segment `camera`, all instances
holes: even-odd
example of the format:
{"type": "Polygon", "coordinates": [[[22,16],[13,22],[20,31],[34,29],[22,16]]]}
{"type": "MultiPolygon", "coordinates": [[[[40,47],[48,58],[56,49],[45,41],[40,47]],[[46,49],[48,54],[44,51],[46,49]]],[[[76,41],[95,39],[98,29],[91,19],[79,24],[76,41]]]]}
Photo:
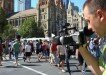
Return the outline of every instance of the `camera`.
{"type": "Polygon", "coordinates": [[[65,35],[56,37],[58,43],[59,42],[60,42],[64,45],[76,46],[77,45],[82,45],[86,43],[86,37],[90,37],[94,32],[93,33],[92,29],[88,29],[88,25],[87,27],[86,25],[82,31],[79,31],[75,28],[77,27],[69,28],[68,29],[69,23],[66,23],[65,26],[64,25],[60,32],[61,33],[65,33],[63,34],[65,35]],[[76,32],[70,35],[68,34],[68,30],[75,30],[76,32]]]}

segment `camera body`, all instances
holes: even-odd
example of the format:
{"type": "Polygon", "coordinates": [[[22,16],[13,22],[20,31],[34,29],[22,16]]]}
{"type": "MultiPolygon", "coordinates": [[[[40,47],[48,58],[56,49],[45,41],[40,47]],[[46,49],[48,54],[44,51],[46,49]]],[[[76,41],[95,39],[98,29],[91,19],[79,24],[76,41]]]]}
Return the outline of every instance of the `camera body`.
{"type": "Polygon", "coordinates": [[[57,39],[57,42],[61,42],[63,45],[67,45],[74,46],[79,45],[77,46],[85,44],[87,41],[86,42],[86,37],[90,37],[94,32],[93,33],[92,29],[88,29],[88,25],[87,27],[86,25],[82,31],[79,31],[75,28],[77,27],[70,28],[66,27],[70,25],[68,24],[70,23],[66,24],[66,26],[64,26],[63,30],[60,31],[60,33],[63,32],[65,33],[64,36],[60,36],[59,38],[59,36],[55,39],[57,39]],[[76,32],[70,35],[68,34],[68,30],[74,30],[72,29],[76,30],[76,32]]]}
{"type": "MultiPolygon", "coordinates": [[[[64,45],[69,45],[73,46],[78,45],[80,44],[82,39],[81,40],[80,33],[79,31],[77,34],[72,34],[68,36],[61,36],[60,38],[60,42],[64,45]]],[[[81,31],[81,33],[82,33],[82,32],[81,31]]],[[[84,36],[83,37],[84,39],[84,36]]]]}

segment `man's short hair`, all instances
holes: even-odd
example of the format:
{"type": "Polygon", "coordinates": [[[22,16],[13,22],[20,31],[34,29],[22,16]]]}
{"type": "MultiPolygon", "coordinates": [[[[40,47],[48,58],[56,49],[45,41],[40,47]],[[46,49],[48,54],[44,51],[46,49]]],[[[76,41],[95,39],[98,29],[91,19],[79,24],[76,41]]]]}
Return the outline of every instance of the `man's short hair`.
{"type": "Polygon", "coordinates": [[[20,40],[21,36],[20,35],[16,35],[16,39],[19,40],[20,40]]]}
{"type": "Polygon", "coordinates": [[[98,9],[106,10],[106,0],[86,0],[83,6],[83,10],[87,4],[88,8],[89,7],[90,14],[91,13],[93,13],[98,9]]]}

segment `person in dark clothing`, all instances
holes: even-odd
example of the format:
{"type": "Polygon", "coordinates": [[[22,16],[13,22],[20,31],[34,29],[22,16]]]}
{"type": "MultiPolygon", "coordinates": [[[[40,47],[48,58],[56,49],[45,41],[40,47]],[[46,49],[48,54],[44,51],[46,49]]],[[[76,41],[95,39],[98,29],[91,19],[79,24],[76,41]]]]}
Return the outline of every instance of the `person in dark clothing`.
{"type": "Polygon", "coordinates": [[[2,66],[2,62],[1,64],[2,60],[2,54],[3,50],[2,43],[2,39],[0,37],[0,66],[2,66]]]}

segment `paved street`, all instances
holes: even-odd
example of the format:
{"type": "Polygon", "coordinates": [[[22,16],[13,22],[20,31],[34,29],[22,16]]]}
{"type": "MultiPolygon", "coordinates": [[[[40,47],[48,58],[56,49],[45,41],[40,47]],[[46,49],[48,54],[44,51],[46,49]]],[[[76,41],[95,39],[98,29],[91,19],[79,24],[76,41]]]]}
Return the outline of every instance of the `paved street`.
{"type": "MultiPolygon", "coordinates": [[[[20,56],[19,61],[20,64],[17,68],[14,64],[14,61],[12,60],[10,61],[6,60],[8,61],[3,61],[3,66],[0,66],[0,75],[69,75],[69,73],[67,72],[64,73],[55,66],[50,65],[50,63],[44,61],[44,60],[43,58],[41,62],[39,62],[37,61],[36,56],[37,55],[34,56],[33,54],[31,61],[31,63],[25,62],[23,61],[22,56],[20,56]]],[[[72,71],[71,75],[82,75],[81,71],[79,70],[77,70],[77,68],[78,67],[74,66],[78,64],[78,61],[75,59],[71,59],[70,62],[70,68],[73,72],[72,71]]],[[[88,70],[86,73],[86,75],[91,75],[90,71],[88,70]]],[[[67,70],[66,67],[65,69],[67,70]]]]}

